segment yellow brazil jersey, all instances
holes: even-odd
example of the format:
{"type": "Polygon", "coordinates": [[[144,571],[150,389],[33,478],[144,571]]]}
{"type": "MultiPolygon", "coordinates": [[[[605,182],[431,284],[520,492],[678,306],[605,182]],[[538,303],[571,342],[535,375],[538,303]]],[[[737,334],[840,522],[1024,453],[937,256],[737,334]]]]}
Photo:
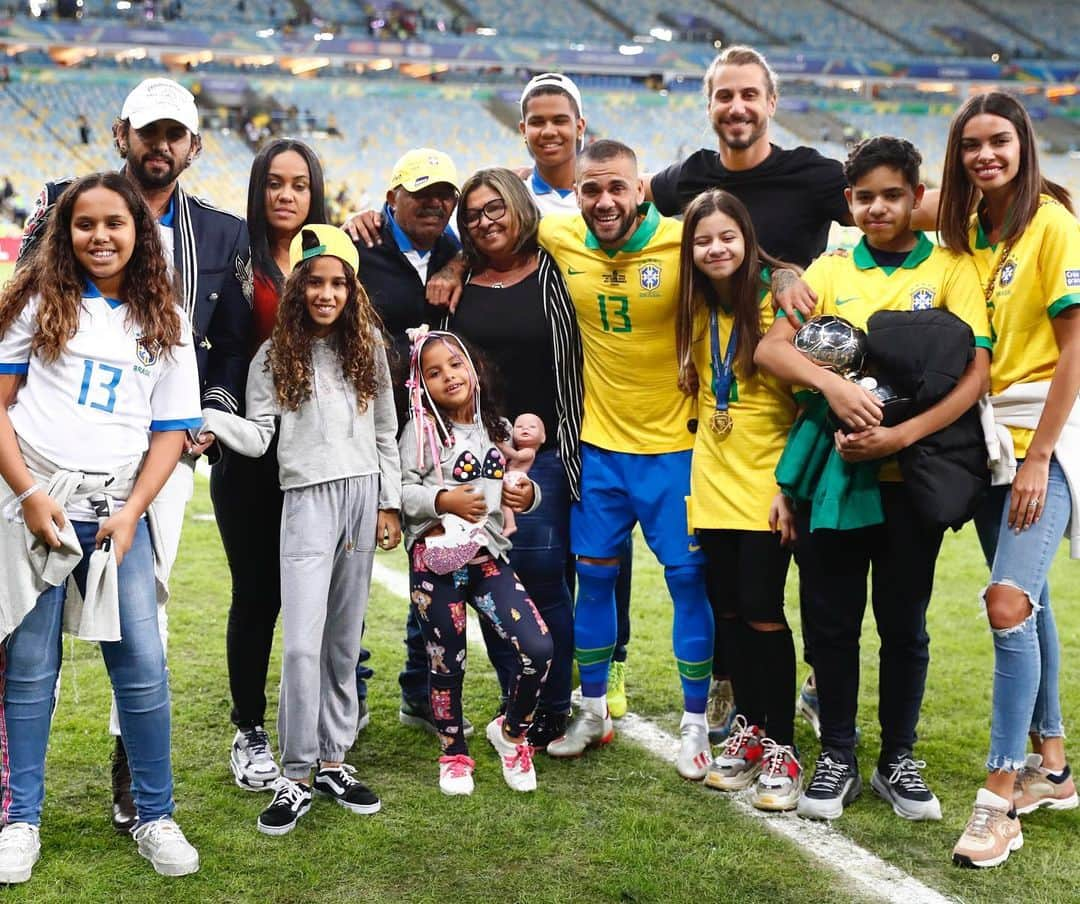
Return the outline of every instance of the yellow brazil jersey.
{"type": "MultiPolygon", "coordinates": [[[[698,404],[700,425],[695,439],[691,478],[690,529],[769,530],[768,517],[770,504],[777,490],[774,472],[796,414],[796,404],[790,387],[758,368],[748,377],[737,364],[728,402],[733,425],[731,433],[723,440],[708,427],[709,419],[715,407],[709,316],[707,309],[702,305],[695,316],[692,353],[699,380],[698,404]]],[[[732,315],[721,308],[718,312],[718,336],[721,361],[726,350],[734,320],[732,315]]],[[[774,319],[771,296],[766,295],[761,304],[762,329],[767,331],[774,319]]]]}
{"type": "MultiPolygon", "coordinates": [[[[803,277],[819,296],[816,314],[830,314],[842,317],[864,330],[871,315],[882,310],[904,311],[944,307],[972,327],[977,347],[991,349],[990,330],[984,297],[972,259],[933,244],[923,233],[918,232],[916,245],[899,267],[881,267],[875,261],[864,237],[849,257],[831,256],[819,257],[807,270],[803,277]]],[[[899,480],[899,469],[894,459],[883,463],[880,475],[881,480],[899,480]]]]}
{"type": "MultiPolygon", "coordinates": [[[[1068,209],[1049,196],[1043,195],[1036,215],[1015,243],[1007,250],[1002,242],[991,247],[976,217],[972,217],[971,240],[981,285],[984,289],[996,274],[994,290],[989,302],[993,356],[991,368],[991,393],[996,395],[1015,383],[1042,382],[1052,379],[1059,355],[1051,320],[1065,309],[1080,304],[1080,225],[1068,209]]],[[[1011,428],[1017,457],[1025,456],[1035,431],[1011,428]]]]}
{"type": "Polygon", "coordinates": [[[621,248],[610,252],[601,248],[580,214],[549,214],[540,221],[539,241],[557,262],[575,306],[584,352],[584,410],[581,440],[609,451],[646,454],[691,450],[695,439],[687,424],[694,416],[694,401],[678,390],[678,367],[675,344],[675,324],[680,285],[679,262],[682,223],[661,216],[651,204],[645,206],[645,218],[621,248]]]}

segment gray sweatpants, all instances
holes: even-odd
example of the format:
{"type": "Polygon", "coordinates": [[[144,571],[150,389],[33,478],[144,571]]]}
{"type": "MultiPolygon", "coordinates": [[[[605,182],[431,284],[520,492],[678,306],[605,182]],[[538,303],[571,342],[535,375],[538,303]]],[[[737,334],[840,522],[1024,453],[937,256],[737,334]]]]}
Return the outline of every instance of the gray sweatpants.
{"type": "Polygon", "coordinates": [[[284,647],[278,718],[278,733],[285,776],[306,781],[317,760],[342,761],[357,734],[358,704],[355,672],[368,598],[375,547],[379,491],[379,474],[348,478],[285,492],[281,529],[281,594],[284,647]]]}

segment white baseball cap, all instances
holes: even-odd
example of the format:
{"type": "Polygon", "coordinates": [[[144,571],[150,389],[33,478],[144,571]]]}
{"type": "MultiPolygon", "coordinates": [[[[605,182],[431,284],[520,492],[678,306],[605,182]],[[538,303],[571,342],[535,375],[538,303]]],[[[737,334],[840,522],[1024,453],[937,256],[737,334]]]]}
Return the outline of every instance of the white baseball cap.
{"type": "Polygon", "coordinates": [[[584,117],[584,112],[580,92],[573,80],[561,73],[547,72],[538,75],[531,79],[523,90],[520,99],[521,117],[525,119],[525,107],[527,99],[537,89],[552,89],[564,92],[571,97],[577,108],[579,117],[584,117]]]}
{"type": "Polygon", "coordinates": [[[181,123],[193,134],[199,134],[199,116],[194,97],[186,88],[171,79],[161,78],[151,78],[143,81],[130,92],[123,105],[120,118],[128,121],[133,128],[139,129],[153,122],[169,119],[181,123]]]}

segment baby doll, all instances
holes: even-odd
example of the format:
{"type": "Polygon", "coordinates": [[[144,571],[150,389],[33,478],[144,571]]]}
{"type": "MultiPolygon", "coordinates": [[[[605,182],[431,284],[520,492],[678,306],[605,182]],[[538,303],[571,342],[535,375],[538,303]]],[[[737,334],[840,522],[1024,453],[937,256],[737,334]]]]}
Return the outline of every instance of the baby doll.
{"type": "MultiPolygon", "coordinates": [[[[546,440],[546,434],[543,422],[537,415],[530,413],[522,413],[514,421],[512,433],[512,443],[498,443],[498,447],[506,460],[506,472],[503,479],[506,484],[516,487],[525,476],[534,461],[538,450],[546,440]]],[[[503,506],[504,525],[503,536],[510,537],[517,529],[514,513],[507,507],[503,506]]]]}

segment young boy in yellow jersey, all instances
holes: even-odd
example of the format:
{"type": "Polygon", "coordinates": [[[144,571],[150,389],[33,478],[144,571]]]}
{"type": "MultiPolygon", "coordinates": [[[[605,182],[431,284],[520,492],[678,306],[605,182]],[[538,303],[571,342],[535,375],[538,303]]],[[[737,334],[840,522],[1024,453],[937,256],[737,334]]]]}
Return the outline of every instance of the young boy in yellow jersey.
{"type": "Polygon", "coordinates": [[[588,146],[579,157],[577,185],[581,214],[551,214],[541,219],[539,240],[559,265],[574,305],[584,349],[581,500],[571,506],[571,548],[577,557],[578,594],[575,615],[575,652],[581,676],[582,707],[565,734],[547,747],[550,756],[580,756],[588,747],[609,742],[614,734],[606,700],[609,665],[616,640],[615,586],[618,556],[635,523],[641,523],[647,542],[663,566],[674,606],[673,645],[683,688],[685,731],[678,764],[681,772],[695,770],[694,761],[709,756],[705,711],[711,670],[713,623],[705,588],[703,555],[688,532],[685,499],[689,493],[694,405],[679,389],[674,326],[679,296],[680,223],[663,217],[645,199],[634,150],[618,142],[603,140],[588,146]]]}
{"type": "Polygon", "coordinates": [[[865,235],[850,257],[820,257],[803,276],[818,296],[816,314],[835,314],[864,329],[871,314],[881,310],[948,309],[972,327],[976,347],[973,360],[952,391],[930,409],[893,427],[882,426],[880,402],[859,385],[812,363],[791,344],[795,329],[783,318],[777,320],[758,347],[755,362],[782,380],[822,392],[836,417],[852,432],[836,431],[835,446],[846,462],[882,461],[879,477],[884,523],[850,530],[810,530],[811,505],[797,513],[800,575],[806,599],[804,630],[812,635],[821,712],[821,751],[812,780],[797,805],[800,817],[835,819],[862,790],[854,749],[859,679],[859,643],[866,600],[866,574],[872,570],[872,603],[881,645],[878,713],[883,741],[871,785],[904,819],[941,819],[940,804],[920,776],[925,763],[914,758],[913,750],[929,658],[926,617],[943,530],[927,524],[913,508],[892,457],[900,450],[945,427],[973,406],[988,384],[990,340],[985,303],[971,259],[939,248],[911,227],[912,211],[918,207],[925,189],[919,181],[920,154],[907,140],[876,136],[854,147],[844,167],[849,186],[845,193],[855,222],[865,235]]]}

